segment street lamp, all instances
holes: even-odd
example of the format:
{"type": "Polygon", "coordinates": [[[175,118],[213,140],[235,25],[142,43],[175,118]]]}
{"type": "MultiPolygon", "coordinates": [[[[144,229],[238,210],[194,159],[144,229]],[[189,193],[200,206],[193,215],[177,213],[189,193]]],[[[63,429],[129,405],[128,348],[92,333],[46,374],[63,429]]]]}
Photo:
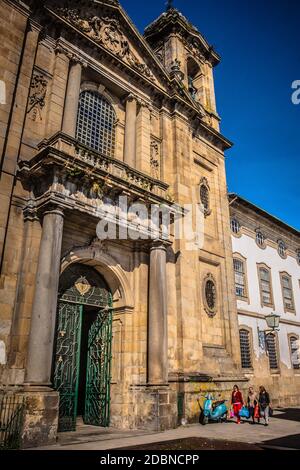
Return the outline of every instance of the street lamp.
{"type": "Polygon", "coordinates": [[[264,350],[266,350],[266,345],[267,335],[270,333],[274,333],[275,331],[279,331],[280,315],[277,315],[273,313],[265,317],[266,322],[268,327],[268,329],[264,330],[260,330],[259,326],[258,329],[258,338],[260,347],[264,350]]]}
{"type": "MultiPolygon", "coordinates": [[[[279,329],[280,315],[277,315],[273,313],[265,317],[265,319],[270,330],[269,331],[279,331],[279,329]]],[[[265,330],[267,331],[269,330],[265,330]]]]}

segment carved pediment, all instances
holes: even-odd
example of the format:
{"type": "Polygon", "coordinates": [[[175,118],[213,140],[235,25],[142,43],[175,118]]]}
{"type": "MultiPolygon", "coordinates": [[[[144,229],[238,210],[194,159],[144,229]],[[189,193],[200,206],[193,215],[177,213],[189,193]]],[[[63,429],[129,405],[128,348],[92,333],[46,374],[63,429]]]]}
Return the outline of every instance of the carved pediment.
{"type": "MultiPolygon", "coordinates": [[[[150,67],[146,64],[141,55],[129,40],[124,30],[125,29],[122,23],[122,17],[115,11],[108,12],[109,8],[101,8],[91,5],[84,8],[70,8],[57,6],[49,4],[49,9],[65,21],[77,29],[86,36],[116,56],[145,77],[155,83],[156,79],[150,67]]],[[[110,4],[116,4],[114,1],[110,4]]]]}

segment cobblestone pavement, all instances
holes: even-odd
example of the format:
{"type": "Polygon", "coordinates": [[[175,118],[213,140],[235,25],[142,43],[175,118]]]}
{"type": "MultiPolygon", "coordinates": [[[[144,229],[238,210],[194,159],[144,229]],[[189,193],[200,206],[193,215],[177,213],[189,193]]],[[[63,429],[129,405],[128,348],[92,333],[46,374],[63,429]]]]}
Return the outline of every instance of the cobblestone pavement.
{"type": "Polygon", "coordinates": [[[267,428],[263,424],[257,425],[252,425],[247,422],[238,425],[232,421],[225,423],[213,423],[203,426],[197,424],[182,426],[176,429],[157,433],[151,433],[144,431],[125,431],[108,428],[104,429],[91,426],[79,426],[76,432],[60,434],[57,444],[46,447],[40,447],[37,449],[58,450],[108,450],[168,441],[196,437],[211,439],[220,439],[229,440],[235,442],[240,442],[256,444],[267,448],[288,449],[300,449],[300,409],[292,408],[294,409],[282,409],[274,411],[274,416],[270,420],[270,424],[267,428]]]}

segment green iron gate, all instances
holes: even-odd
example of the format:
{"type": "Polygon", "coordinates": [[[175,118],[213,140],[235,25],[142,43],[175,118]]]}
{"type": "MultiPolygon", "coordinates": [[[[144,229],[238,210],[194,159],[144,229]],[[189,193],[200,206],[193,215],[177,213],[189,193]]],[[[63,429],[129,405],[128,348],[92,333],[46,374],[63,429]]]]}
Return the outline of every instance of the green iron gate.
{"type": "Polygon", "coordinates": [[[54,383],[54,388],[60,393],[59,416],[59,422],[58,431],[64,431],[75,430],[76,426],[78,391],[79,371],[80,349],[81,328],[82,320],[82,305],[63,303],[60,302],[58,308],[58,317],[57,334],[55,358],[54,383]]]}
{"type": "Polygon", "coordinates": [[[103,377],[110,377],[111,351],[111,342],[107,339],[112,337],[112,317],[110,308],[99,311],[96,321],[92,325],[89,332],[88,345],[87,375],[86,378],[86,395],[84,421],[87,424],[91,424],[101,426],[109,426],[109,421],[110,385],[110,381],[103,380],[103,377]]]}
{"type": "Polygon", "coordinates": [[[58,431],[71,431],[76,429],[80,359],[82,325],[85,306],[94,307],[98,312],[96,318],[89,328],[86,373],[85,406],[83,419],[85,424],[91,424],[101,426],[109,426],[110,397],[111,354],[112,332],[112,297],[102,277],[91,268],[81,265],[73,265],[62,277],[60,285],[60,292],[58,306],[53,375],[53,386],[60,394],[59,417],[58,431]]]}

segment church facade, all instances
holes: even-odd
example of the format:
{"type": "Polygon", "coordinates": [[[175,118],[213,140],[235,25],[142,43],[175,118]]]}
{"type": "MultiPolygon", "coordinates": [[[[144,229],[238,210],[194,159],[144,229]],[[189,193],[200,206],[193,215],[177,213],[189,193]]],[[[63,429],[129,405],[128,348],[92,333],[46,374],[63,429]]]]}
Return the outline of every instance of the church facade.
{"type": "Polygon", "coordinates": [[[221,59],[197,29],[176,9],[170,8],[140,34],[117,0],[89,0],[77,2],[35,1],[1,0],[1,82],[6,93],[1,105],[0,249],[1,253],[0,306],[0,381],[3,391],[25,397],[25,415],[22,434],[23,447],[54,442],[58,431],[75,430],[79,415],[86,424],[131,429],[165,430],[198,419],[197,398],[209,391],[227,396],[236,382],[243,390],[250,382],[241,365],[238,318],[235,291],[229,206],[223,153],[232,145],[221,133],[214,92],[213,69],[221,59]],[[104,218],[103,207],[115,208],[122,197],[128,205],[139,204],[146,208],[145,222],[151,219],[152,208],[165,209],[170,216],[167,235],[159,217],[154,238],[149,235],[149,225],[145,224],[142,238],[133,213],[124,224],[120,213],[110,220],[115,237],[98,238],[98,228],[104,218]],[[203,231],[200,245],[191,249],[187,238],[175,236],[174,220],[186,218],[186,205],[201,206],[203,231]]]}

